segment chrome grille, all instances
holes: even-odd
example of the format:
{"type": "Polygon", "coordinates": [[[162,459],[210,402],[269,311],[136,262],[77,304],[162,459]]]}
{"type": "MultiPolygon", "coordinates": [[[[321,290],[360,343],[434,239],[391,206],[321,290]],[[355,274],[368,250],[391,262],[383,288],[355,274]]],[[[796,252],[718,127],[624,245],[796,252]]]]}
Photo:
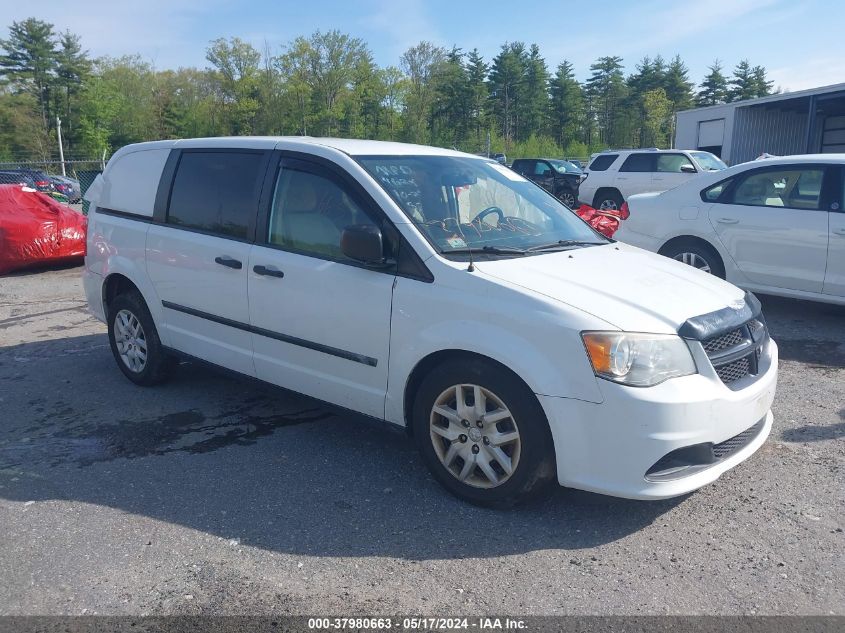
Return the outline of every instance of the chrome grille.
{"type": "Polygon", "coordinates": [[[725,384],[730,384],[748,375],[751,371],[751,364],[748,356],[721,366],[715,367],[716,373],[725,384]]]}
{"type": "Polygon", "coordinates": [[[727,333],[707,340],[702,343],[707,354],[710,355],[731,347],[738,345],[746,339],[745,329],[743,326],[727,333]]]}

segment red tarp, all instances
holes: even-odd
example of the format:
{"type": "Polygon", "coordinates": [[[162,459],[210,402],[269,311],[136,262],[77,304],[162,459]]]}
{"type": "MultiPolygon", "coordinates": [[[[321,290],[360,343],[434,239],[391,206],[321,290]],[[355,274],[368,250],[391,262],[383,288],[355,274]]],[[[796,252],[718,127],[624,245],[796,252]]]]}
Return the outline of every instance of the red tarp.
{"type": "Polygon", "coordinates": [[[588,205],[582,205],[574,212],[580,217],[589,224],[596,230],[605,236],[611,238],[618,228],[620,220],[626,218],[626,209],[620,210],[598,210],[588,205]]]}
{"type": "Polygon", "coordinates": [[[19,185],[0,185],[0,275],[12,270],[39,264],[84,257],[86,248],[87,217],[73,210],[42,193],[23,190],[19,185]]]}

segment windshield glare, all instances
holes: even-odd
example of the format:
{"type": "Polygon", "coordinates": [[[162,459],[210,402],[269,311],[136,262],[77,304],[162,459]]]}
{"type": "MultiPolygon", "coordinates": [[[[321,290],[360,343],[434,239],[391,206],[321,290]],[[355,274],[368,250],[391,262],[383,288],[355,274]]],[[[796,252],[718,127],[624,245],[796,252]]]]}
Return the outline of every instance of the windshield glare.
{"type": "Polygon", "coordinates": [[[726,169],[727,165],[716,156],[708,152],[691,152],[691,154],[702,169],[706,170],[715,171],[726,169]]]}
{"type": "Polygon", "coordinates": [[[397,203],[404,212],[438,250],[445,254],[466,249],[498,248],[524,250],[561,241],[571,241],[602,244],[608,241],[593,230],[570,210],[538,186],[508,168],[488,160],[448,156],[388,156],[384,157],[359,157],[358,161],[397,203]]]}

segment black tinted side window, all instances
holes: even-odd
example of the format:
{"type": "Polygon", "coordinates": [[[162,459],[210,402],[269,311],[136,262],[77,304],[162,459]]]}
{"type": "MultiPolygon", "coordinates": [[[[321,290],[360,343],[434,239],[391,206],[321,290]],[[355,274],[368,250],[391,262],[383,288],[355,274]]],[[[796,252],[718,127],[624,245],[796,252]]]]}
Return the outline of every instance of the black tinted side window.
{"type": "Polygon", "coordinates": [[[702,191],[701,192],[701,199],[706,202],[715,202],[719,200],[722,195],[730,186],[734,179],[728,179],[712,186],[702,191]]]}
{"type": "Polygon", "coordinates": [[[619,170],[621,172],[650,172],[655,171],[655,154],[636,153],[628,156],[628,157],[621,166],[619,170]]]}
{"type": "Polygon", "coordinates": [[[606,171],[614,162],[618,156],[617,154],[603,154],[596,157],[589,165],[589,170],[594,171],[606,171]]]}
{"type": "Polygon", "coordinates": [[[167,216],[168,223],[241,239],[248,238],[248,227],[257,210],[259,189],[263,174],[261,169],[264,159],[262,153],[232,152],[183,152],[174,179],[167,216]]]}
{"type": "Polygon", "coordinates": [[[524,176],[529,174],[533,168],[535,161],[525,160],[518,160],[513,163],[512,169],[518,173],[524,176]]]}

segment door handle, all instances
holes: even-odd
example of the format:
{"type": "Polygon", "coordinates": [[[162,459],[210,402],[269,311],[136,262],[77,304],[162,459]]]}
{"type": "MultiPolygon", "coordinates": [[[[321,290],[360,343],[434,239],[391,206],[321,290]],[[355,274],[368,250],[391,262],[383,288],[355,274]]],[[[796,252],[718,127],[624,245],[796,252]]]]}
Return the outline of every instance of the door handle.
{"type": "Polygon", "coordinates": [[[724,224],[735,224],[739,223],[739,220],[734,218],[726,218],[722,217],[724,218],[719,218],[718,217],[717,222],[724,224]]]}
{"type": "Polygon", "coordinates": [[[838,235],[845,235],[845,228],[840,228],[833,231],[833,232],[838,235]]]}
{"type": "Polygon", "coordinates": [[[215,263],[234,269],[238,269],[238,270],[242,268],[242,262],[231,257],[227,256],[219,256],[214,259],[215,263]]]}
{"type": "Polygon", "coordinates": [[[253,270],[256,274],[264,276],[269,276],[279,278],[283,278],[285,273],[275,268],[262,265],[254,265],[253,270]]]}

